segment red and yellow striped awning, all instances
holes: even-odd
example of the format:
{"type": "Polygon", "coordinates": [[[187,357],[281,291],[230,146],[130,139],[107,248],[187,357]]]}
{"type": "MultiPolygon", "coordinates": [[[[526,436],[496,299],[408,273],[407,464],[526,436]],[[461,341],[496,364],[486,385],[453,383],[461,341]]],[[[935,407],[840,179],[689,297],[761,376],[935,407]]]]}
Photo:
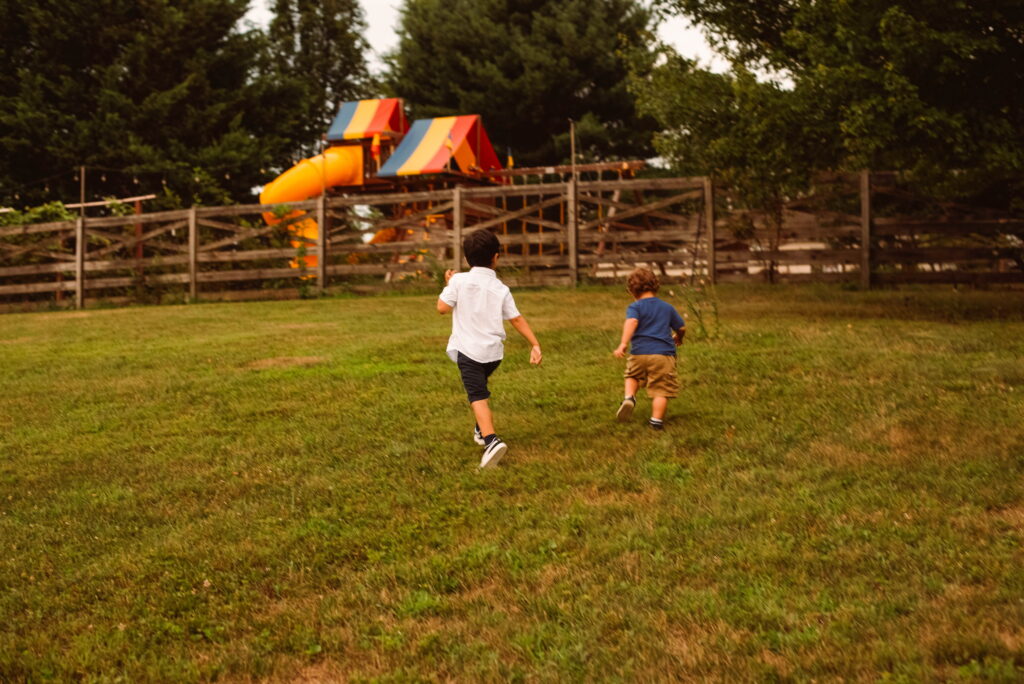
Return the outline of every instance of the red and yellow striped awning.
{"type": "Polygon", "coordinates": [[[335,143],[351,140],[371,138],[375,135],[391,133],[400,135],[405,133],[408,128],[401,100],[397,98],[388,98],[347,102],[342,105],[327,133],[328,142],[335,143]]]}
{"type": "Polygon", "coordinates": [[[462,173],[477,174],[500,169],[501,165],[477,114],[416,120],[402,141],[380,170],[377,176],[388,177],[438,173],[453,169],[453,163],[462,173]]]}

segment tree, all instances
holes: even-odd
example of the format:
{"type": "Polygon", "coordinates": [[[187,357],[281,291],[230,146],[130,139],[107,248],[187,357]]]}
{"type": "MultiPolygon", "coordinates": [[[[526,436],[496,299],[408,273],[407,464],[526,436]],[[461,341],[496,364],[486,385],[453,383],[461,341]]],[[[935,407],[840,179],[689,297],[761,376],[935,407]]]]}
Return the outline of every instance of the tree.
{"type": "Polygon", "coordinates": [[[780,208],[784,196],[804,188],[813,170],[830,166],[837,153],[835,142],[829,136],[829,122],[815,100],[804,98],[802,93],[785,89],[774,83],[760,81],[748,70],[739,66],[730,74],[718,74],[702,69],[668,49],[664,49],[654,65],[649,65],[633,78],[631,86],[640,110],[653,116],[663,128],[655,137],[655,150],[677,171],[686,175],[710,175],[739,191],[746,200],[756,206],[780,208]]]}
{"type": "Polygon", "coordinates": [[[369,48],[363,36],[367,26],[358,0],[275,0],[273,7],[274,16],[269,28],[273,61],[280,76],[294,84],[299,94],[292,101],[303,114],[293,135],[294,139],[302,142],[306,152],[311,152],[343,102],[366,96],[373,87],[364,57],[369,48]]]}
{"type": "Polygon", "coordinates": [[[973,2],[936,0],[824,0],[790,0],[774,3],[744,0],[662,0],[662,9],[687,15],[708,31],[715,43],[739,65],[771,68],[788,74],[794,85],[794,102],[814,101],[830,124],[829,137],[835,141],[835,166],[913,169],[923,173],[953,169],[975,172],[987,182],[1020,178],[1024,167],[1024,0],[978,0],[973,2]]]}
{"type": "Polygon", "coordinates": [[[402,8],[397,51],[387,56],[386,86],[392,94],[406,99],[416,117],[478,113],[499,150],[510,147],[520,165],[549,164],[569,157],[568,119],[577,120],[580,158],[601,159],[648,157],[653,122],[638,116],[627,83],[629,50],[645,49],[652,17],[648,9],[633,0],[407,0],[402,8]]]}
{"type": "MultiPolygon", "coordinates": [[[[21,205],[79,195],[73,171],[81,164],[97,169],[89,174],[90,197],[108,195],[124,196],[166,187],[165,204],[251,200],[253,187],[271,178],[273,168],[287,166],[313,131],[322,127],[323,100],[339,88],[338,80],[330,81],[326,95],[318,95],[310,84],[321,78],[320,72],[284,76],[265,32],[242,24],[248,0],[154,0],[145,4],[123,0],[82,0],[72,3],[0,0],[0,201],[21,205]],[[49,177],[50,193],[32,181],[49,177]]],[[[352,70],[366,69],[360,58],[352,70]]]]}

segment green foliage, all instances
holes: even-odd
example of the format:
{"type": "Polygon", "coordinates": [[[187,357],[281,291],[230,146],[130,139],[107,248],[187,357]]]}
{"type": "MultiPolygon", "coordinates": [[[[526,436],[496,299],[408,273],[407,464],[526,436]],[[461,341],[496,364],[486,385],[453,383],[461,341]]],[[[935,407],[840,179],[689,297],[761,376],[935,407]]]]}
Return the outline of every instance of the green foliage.
{"type": "Polygon", "coordinates": [[[636,115],[633,98],[627,90],[628,51],[646,49],[651,14],[635,0],[406,0],[402,9],[398,49],[388,57],[387,87],[394,95],[407,99],[416,117],[479,113],[500,155],[510,146],[520,166],[565,162],[570,155],[569,118],[578,121],[579,159],[613,159],[645,157],[649,152],[653,122],[636,115]]]}
{"type": "Polygon", "coordinates": [[[777,208],[785,195],[806,187],[811,170],[828,166],[835,160],[836,146],[829,144],[828,122],[815,102],[776,84],[758,81],[752,73],[739,66],[733,74],[718,74],[699,68],[696,63],[681,57],[669,49],[663,49],[656,60],[640,62],[631,81],[631,88],[637,97],[639,110],[654,117],[663,128],[655,138],[655,148],[675,169],[686,175],[711,175],[719,182],[735,189],[752,206],[777,208]]]}
{"type": "MultiPolygon", "coordinates": [[[[745,0],[663,0],[657,4],[667,12],[685,14],[707,31],[717,46],[739,66],[775,70],[792,80],[793,90],[784,110],[792,127],[810,121],[818,134],[812,141],[825,148],[808,158],[803,145],[791,157],[798,166],[814,162],[835,167],[913,170],[922,175],[959,170],[959,191],[979,194],[991,205],[1005,205],[1024,190],[1020,180],[1024,166],[1024,81],[1024,45],[1020,37],[1024,22],[1024,3],[1020,0],[859,2],[794,0],[786,3],[752,2],[745,0]]],[[[757,138],[741,127],[733,136],[736,141],[757,144],[757,138]]],[[[671,90],[693,87],[692,78],[679,80],[671,90]]]]}
{"type": "MultiPolygon", "coordinates": [[[[0,199],[9,204],[17,195],[21,202],[38,202],[50,196],[78,196],[78,185],[72,171],[80,165],[121,170],[90,173],[87,186],[90,196],[125,196],[156,191],[164,181],[168,190],[153,206],[193,201],[210,204],[251,199],[252,188],[273,177],[274,168],[286,167],[323,127],[324,111],[334,106],[340,83],[335,73],[327,90],[320,86],[321,71],[305,71],[271,48],[281,45],[282,29],[276,29],[274,45],[263,31],[240,23],[250,3],[245,0],[161,0],[142,4],[125,0],[84,0],[70,4],[0,0],[0,199]],[[35,180],[53,178],[44,185],[35,180]]],[[[349,69],[356,75],[366,72],[361,41],[348,32],[322,42],[296,39],[303,50],[329,50],[320,60],[334,59],[336,70],[349,69]]]]}
{"type": "Polygon", "coordinates": [[[367,69],[365,56],[370,48],[363,36],[367,28],[362,10],[357,0],[275,0],[272,7],[274,15],[269,28],[270,52],[275,76],[291,85],[290,102],[297,114],[290,138],[300,144],[303,155],[309,154],[318,148],[320,136],[325,132],[341,103],[366,96],[373,86],[367,69]]]}
{"type": "Polygon", "coordinates": [[[67,221],[75,220],[77,214],[73,214],[60,202],[51,202],[39,206],[8,212],[0,213],[0,225],[23,225],[35,223],[41,223],[67,221]]]}
{"type": "Polygon", "coordinates": [[[691,342],[696,341],[713,340],[721,336],[721,328],[719,314],[719,299],[716,288],[702,278],[694,282],[679,285],[680,294],[685,304],[687,331],[685,340],[691,342]]]}

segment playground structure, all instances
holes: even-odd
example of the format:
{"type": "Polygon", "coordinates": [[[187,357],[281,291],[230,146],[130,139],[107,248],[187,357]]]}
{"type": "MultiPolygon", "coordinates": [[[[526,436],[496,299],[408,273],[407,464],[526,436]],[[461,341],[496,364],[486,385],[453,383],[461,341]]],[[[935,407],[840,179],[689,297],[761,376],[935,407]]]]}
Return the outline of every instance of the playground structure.
{"type": "Polygon", "coordinates": [[[400,99],[346,102],[331,125],[321,153],[296,164],[263,188],[259,204],[203,206],[128,215],[86,216],[49,223],[0,226],[0,311],[55,306],[83,307],[87,298],[113,303],[294,298],[333,291],[367,293],[388,290],[400,282],[425,285],[440,278],[446,268],[464,269],[461,244],[464,231],[487,228],[501,236],[503,280],[512,286],[573,286],[582,280],[620,279],[640,263],[656,269],[669,281],[839,281],[867,286],[907,283],[1024,284],[1024,221],[988,210],[944,205],[941,214],[921,216],[900,212],[892,197],[912,206],[928,200],[908,193],[895,172],[825,173],[808,192],[774,211],[749,205],[735,191],[706,177],[635,177],[645,162],[621,161],[528,168],[502,168],[478,115],[462,115],[407,122],[400,99]]]}
{"type": "MultiPolygon", "coordinates": [[[[465,115],[416,120],[409,127],[401,99],[391,98],[346,102],[340,108],[325,137],[328,146],[322,153],[298,163],[265,186],[260,196],[261,205],[299,202],[328,194],[389,193],[407,193],[415,189],[435,190],[467,185],[490,185],[508,183],[510,177],[496,175],[502,168],[479,116],[465,115]]],[[[263,213],[269,226],[291,218],[289,229],[294,236],[293,247],[317,243],[321,228],[315,219],[297,210],[281,216],[272,212],[263,213]]],[[[416,231],[408,226],[383,228],[374,235],[369,243],[399,242],[414,236],[416,231]]],[[[391,220],[421,215],[431,203],[409,202],[391,205],[391,220]]],[[[305,255],[291,261],[294,268],[316,269],[318,256],[305,255]]],[[[432,228],[440,215],[427,213],[420,221],[424,229],[432,228]]]]}

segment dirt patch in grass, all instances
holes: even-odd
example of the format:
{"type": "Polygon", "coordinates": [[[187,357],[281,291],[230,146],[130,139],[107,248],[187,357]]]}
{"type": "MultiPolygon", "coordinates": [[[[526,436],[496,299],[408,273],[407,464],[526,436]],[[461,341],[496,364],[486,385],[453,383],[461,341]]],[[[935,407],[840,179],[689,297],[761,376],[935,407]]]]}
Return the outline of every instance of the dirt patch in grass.
{"type": "Polygon", "coordinates": [[[992,512],[995,516],[1017,530],[1024,530],[1024,506],[1014,506],[992,512]]]}
{"type": "Polygon", "coordinates": [[[862,466],[872,460],[871,456],[864,451],[854,449],[848,446],[838,443],[819,440],[811,444],[808,451],[816,459],[833,466],[846,467],[862,466]]]}
{"type": "Polygon", "coordinates": [[[252,370],[263,370],[279,368],[285,368],[301,366],[310,366],[319,364],[325,362],[328,358],[320,356],[305,356],[303,357],[275,357],[257,360],[246,365],[245,367],[252,370]]]}

